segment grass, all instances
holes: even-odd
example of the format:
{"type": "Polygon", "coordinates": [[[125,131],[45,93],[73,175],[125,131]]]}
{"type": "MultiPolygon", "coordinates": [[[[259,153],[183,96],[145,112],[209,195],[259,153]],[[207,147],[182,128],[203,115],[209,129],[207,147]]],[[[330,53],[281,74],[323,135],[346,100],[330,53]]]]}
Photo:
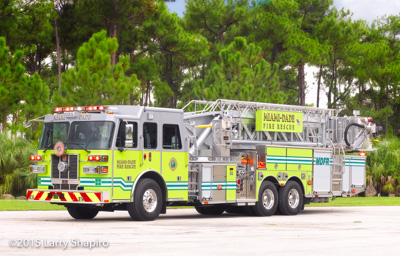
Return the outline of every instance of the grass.
{"type": "Polygon", "coordinates": [[[400,206],[400,197],[351,197],[349,198],[336,198],[333,202],[330,198],[329,203],[311,203],[310,205],[306,205],[306,207],[333,207],[356,206],[400,206]]]}
{"type": "MultiPolygon", "coordinates": [[[[356,206],[400,206],[400,197],[352,197],[350,198],[336,198],[334,201],[330,200],[329,203],[311,203],[310,205],[306,205],[306,207],[333,207],[356,206]]],[[[0,199],[0,211],[26,211],[35,210],[39,211],[61,210],[65,210],[65,207],[44,202],[28,202],[24,200],[20,200],[16,199],[10,200],[0,199]]],[[[172,208],[194,208],[191,206],[184,206],[182,207],[169,207],[172,208]]]]}
{"type": "Polygon", "coordinates": [[[40,211],[59,210],[66,210],[65,206],[56,205],[44,202],[29,202],[24,200],[14,199],[4,199],[0,200],[0,211],[26,211],[35,210],[40,211]]]}

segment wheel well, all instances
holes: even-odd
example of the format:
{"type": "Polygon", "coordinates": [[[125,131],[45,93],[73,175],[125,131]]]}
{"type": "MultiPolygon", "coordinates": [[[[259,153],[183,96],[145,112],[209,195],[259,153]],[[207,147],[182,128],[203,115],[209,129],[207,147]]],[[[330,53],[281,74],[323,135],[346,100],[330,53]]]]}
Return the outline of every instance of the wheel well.
{"type": "MultiPolygon", "coordinates": [[[[142,179],[147,178],[151,179],[157,182],[160,187],[163,194],[163,204],[162,208],[161,213],[166,213],[166,205],[167,193],[167,189],[166,184],[164,180],[159,173],[158,173],[154,171],[149,171],[138,177],[140,178],[136,180],[135,184],[137,184],[138,181],[142,179]]],[[[133,203],[134,199],[133,195],[134,191],[132,191],[132,201],[133,203]]]]}
{"type": "Polygon", "coordinates": [[[273,176],[266,176],[268,177],[264,178],[263,182],[268,181],[272,182],[276,187],[278,190],[279,186],[279,183],[277,179],[273,176]]]}
{"type": "Polygon", "coordinates": [[[304,186],[300,179],[297,177],[291,177],[288,181],[288,182],[291,181],[297,182],[300,186],[302,190],[303,194],[304,197],[305,195],[305,191],[304,186]]]}

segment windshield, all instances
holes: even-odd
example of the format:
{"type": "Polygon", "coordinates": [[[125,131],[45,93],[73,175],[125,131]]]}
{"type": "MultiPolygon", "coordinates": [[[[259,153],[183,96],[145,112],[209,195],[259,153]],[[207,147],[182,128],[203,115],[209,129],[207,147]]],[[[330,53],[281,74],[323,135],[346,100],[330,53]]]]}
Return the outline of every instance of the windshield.
{"type": "Polygon", "coordinates": [[[114,128],[114,123],[109,121],[79,121],[71,123],[71,125],[67,122],[44,123],[41,138],[39,145],[39,149],[52,149],[59,140],[65,144],[67,149],[109,149],[111,146],[112,137],[114,128]]]}
{"type": "Polygon", "coordinates": [[[59,123],[45,123],[43,127],[42,133],[39,145],[39,149],[52,149],[54,146],[56,142],[60,141],[65,142],[67,138],[69,123],[65,122],[59,123]]]}
{"type": "Polygon", "coordinates": [[[114,123],[109,121],[108,122],[102,121],[80,121],[78,122],[73,122],[70,129],[68,138],[68,142],[66,143],[67,149],[109,149],[111,146],[112,136],[114,128],[114,123]]]}

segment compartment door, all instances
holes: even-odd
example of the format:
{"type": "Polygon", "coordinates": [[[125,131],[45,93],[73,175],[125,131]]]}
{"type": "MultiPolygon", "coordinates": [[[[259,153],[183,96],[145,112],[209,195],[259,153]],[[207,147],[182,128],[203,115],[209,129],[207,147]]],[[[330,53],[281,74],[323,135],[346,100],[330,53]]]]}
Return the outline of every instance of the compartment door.
{"type": "Polygon", "coordinates": [[[332,153],[329,151],[322,151],[314,150],[313,169],[313,188],[314,192],[320,195],[330,195],[331,190],[332,178],[332,162],[333,164],[332,153]]]}
{"type": "Polygon", "coordinates": [[[351,189],[351,187],[363,187],[365,186],[366,176],[366,161],[365,157],[355,156],[347,156],[345,162],[346,171],[348,169],[350,170],[349,175],[349,192],[351,189]]]}

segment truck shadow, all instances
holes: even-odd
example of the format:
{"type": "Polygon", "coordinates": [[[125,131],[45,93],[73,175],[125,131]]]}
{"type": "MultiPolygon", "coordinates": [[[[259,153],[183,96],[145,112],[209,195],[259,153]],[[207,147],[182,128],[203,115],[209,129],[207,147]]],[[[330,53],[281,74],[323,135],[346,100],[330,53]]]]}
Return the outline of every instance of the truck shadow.
{"type": "MultiPolygon", "coordinates": [[[[198,213],[194,210],[183,214],[181,213],[177,214],[172,211],[167,211],[167,214],[161,214],[154,222],[163,221],[184,219],[188,220],[193,219],[216,219],[251,218],[293,218],[305,216],[316,215],[324,215],[343,212],[338,208],[317,208],[306,209],[298,214],[293,216],[283,215],[279,213],[279,212],[272,216],[255,216],[244,213],[224,213],[220,215],[202,215],[198,213]]],[[[118,216],[114,217],[112,215],[106,216],[98,216],[91,220],[80,220],[70,219],[58,220],[56,221],[67,222],[76,221],[89,223],[89,222],[120,221],[126,221],[133,222],[126,211],[127,217],[118,216]]]]}

